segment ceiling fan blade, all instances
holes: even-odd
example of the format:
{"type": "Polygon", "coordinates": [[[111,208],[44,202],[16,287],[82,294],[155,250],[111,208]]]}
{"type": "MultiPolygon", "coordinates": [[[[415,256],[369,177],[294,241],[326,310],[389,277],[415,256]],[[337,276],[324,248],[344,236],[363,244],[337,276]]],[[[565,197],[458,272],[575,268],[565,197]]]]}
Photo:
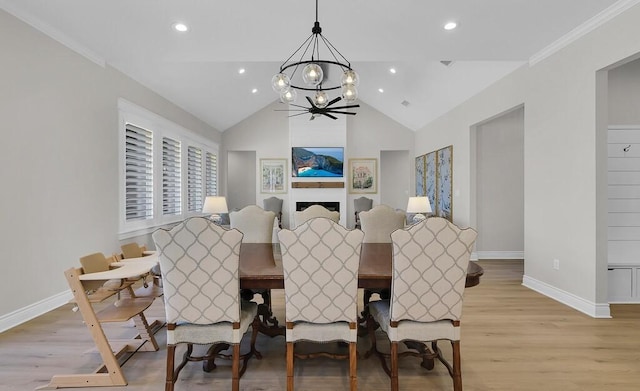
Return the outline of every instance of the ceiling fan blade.
{"type": "Polygon", "coordinates": [[[337,97],[335,98],[328,103],[325,107],[326,107],[330,106],[339,101],[343,98],[340,97],[337,97]]]}
{"type": "Polygon", "coordinates": [[[337,120],[337,117],[336,117],[332,115],[327,113],[328,112],[325,112],[321,113],[321,114],[326,116],[335,120],[337,120]]]}
{"type": "Polygon", "coordinates": [[[328,110],[343,109],[353,108],[357,108],[361,106],[359,105],[347,105],[345,106],[344,106],[328,108],[328,110]]]}
{"type": "Polygon", "coordinates": [[[316,106],[312,100],[309,96],[305,96],[305,97],[310,104],[311,104],[312,108],[316,108],[316,106]]]}
{"type": "Polygon", "coordinates": [[[289,118],[292,117],[303,115],[308,113],[306,112],[300,112],[302,113],[293,114],[288,116],[289,118]]]}
{"type": "Polygon", "coordinates": [[[286,112],[290,112],[303,111],[308,112],[308,110],[306,109],[275,109],[274,111],[286,112]]]}
{"type": "Polygon", "coordinates": [[[304,106],[291,103],[288,105],[301,108],[309,110],[308,109],[308,108],[304,106]]]}
{"type": "Polygon", "coordinates": [[[351,112],[341,111],[330,110],[321,114],[329,115],[327,113],[341,114],[352,115],[356,115],[356,113],[355,112],[351,112]]]}

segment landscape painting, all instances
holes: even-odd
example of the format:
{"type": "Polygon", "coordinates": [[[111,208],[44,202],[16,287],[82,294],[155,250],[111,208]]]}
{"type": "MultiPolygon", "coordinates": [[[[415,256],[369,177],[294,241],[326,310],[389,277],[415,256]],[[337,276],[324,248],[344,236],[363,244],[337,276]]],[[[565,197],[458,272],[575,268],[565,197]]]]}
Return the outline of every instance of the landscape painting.
{"type": "Polygon", "coordinates": [[[344,153],[344,148],[340,147],[292,147],[292,177],[343,177],[344,153]]]}

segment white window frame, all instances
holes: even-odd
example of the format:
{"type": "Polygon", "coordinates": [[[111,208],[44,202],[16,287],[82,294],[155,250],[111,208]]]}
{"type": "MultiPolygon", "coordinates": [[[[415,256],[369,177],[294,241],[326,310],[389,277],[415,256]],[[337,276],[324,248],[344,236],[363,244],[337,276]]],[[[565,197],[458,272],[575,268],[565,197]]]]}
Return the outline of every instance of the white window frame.
{"type": "MultiPolygon", "coordinates": [[[[206,196],[206,182],[207,178],[206,169],[206,152],[216,155],[219,162],[219,145],[150,111],[136,105],[124,99],[118,99],[119,123],[119,221],[119,239],[125,239],[150,233],[159,227],[178,222],[192,216],[202,216],[202,212],[189,212],[187,202],[187,146],[193,146],[202,150],[203,184],[203,201],[206,196]],[[153,217],[150,219],[134,221],[126,221],[125,180],[125,140],[127,123],[152,132],[153,146],[153,217]],[[165,136],[179,142],[181,147],[181,176],[182,186],[181,213],[174,215],[163,215],[162,176],[162,141],[165,136]]],[[[216,176],[216,181],[219,181],[219,171],[216,176]]],[[[216,186],[219,190],[219,182],[216,186]]]]}

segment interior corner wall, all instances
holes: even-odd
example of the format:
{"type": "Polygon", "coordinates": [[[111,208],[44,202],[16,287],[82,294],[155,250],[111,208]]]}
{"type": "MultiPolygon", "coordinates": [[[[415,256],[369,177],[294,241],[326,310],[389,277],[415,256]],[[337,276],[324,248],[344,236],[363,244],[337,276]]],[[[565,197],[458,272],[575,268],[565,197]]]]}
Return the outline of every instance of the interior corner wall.
{"type": "Polygon", "coordinates": [[[470,219],[469,161],[458,159],[461,154],[468,155],[470,127],[507,109],[522,104],[526,107],[524,144],[525,156],[524,170],[525,180],[525,282],[546,294],[593,316],[603,304],[608,309],[606,294],[595,285],[606,284],[596,271],[606,267],[606,260],[597,259],[596,247],[605,239],[596,235],[596,225],[604,223],[596,215],[597,208],[603,207],[596,188],[607,184],[596,183],[596,73],[601,69],[640,52],[640,22],[640,6],[636,5],[533,66],[525,66],[507,76],[416,133],[416,148],[425,152],[450,144],[454,144],[454,188],[461,190],[455,202],[454,218],[465,225],[470,219]],[[553,270],[553,258],[561,261],[559,270],[553,270]]]}
{"type": "Polygon", "coordinates": [[[0,179],[4,190],[0,192],[1,238],[3,257],[3,283],[0,287],[0,330],[15,319],[35,316],[67,301],[64,296],[70,291],[63,274],[67,268],[79,266],[79,257],[94,252],[109,254],[119,251],[118,228],[119,149],[118,98],[123,98],[215,142],[221,141],[219,132],[138,83],[109,66],[102,67],[71,50],[0,9],[0,117],[2,121],[3,152],[0,156],[0,179]]]}
{"type": "Polygon", "coordinates": [[[519,258],[524,252],[524,108],[520,107],[476,127],[476,159],[477,223],[478,237],[476,241],[476,249],[479,258],[519,258]]]}
{"type": "Polygon", "coordinates": [[[608,71],[608,125],[640,125],[640,59],[635,60],[614,68],[608,71]]]}

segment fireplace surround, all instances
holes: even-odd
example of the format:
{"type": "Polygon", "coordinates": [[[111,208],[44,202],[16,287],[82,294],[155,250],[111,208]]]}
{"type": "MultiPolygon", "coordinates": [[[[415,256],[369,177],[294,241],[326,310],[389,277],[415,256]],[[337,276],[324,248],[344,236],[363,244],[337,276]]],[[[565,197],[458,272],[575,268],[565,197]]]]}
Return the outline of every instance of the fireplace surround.
{"type": "Polygon", "coordinates": [[[303,202],[300,201],[296,202],[296,211],[302,211],[312,205],[320,205],[324,207],[330,211],[335,211],[340,212],[340,202],[315,201],[311,201],[303,202]]]}

